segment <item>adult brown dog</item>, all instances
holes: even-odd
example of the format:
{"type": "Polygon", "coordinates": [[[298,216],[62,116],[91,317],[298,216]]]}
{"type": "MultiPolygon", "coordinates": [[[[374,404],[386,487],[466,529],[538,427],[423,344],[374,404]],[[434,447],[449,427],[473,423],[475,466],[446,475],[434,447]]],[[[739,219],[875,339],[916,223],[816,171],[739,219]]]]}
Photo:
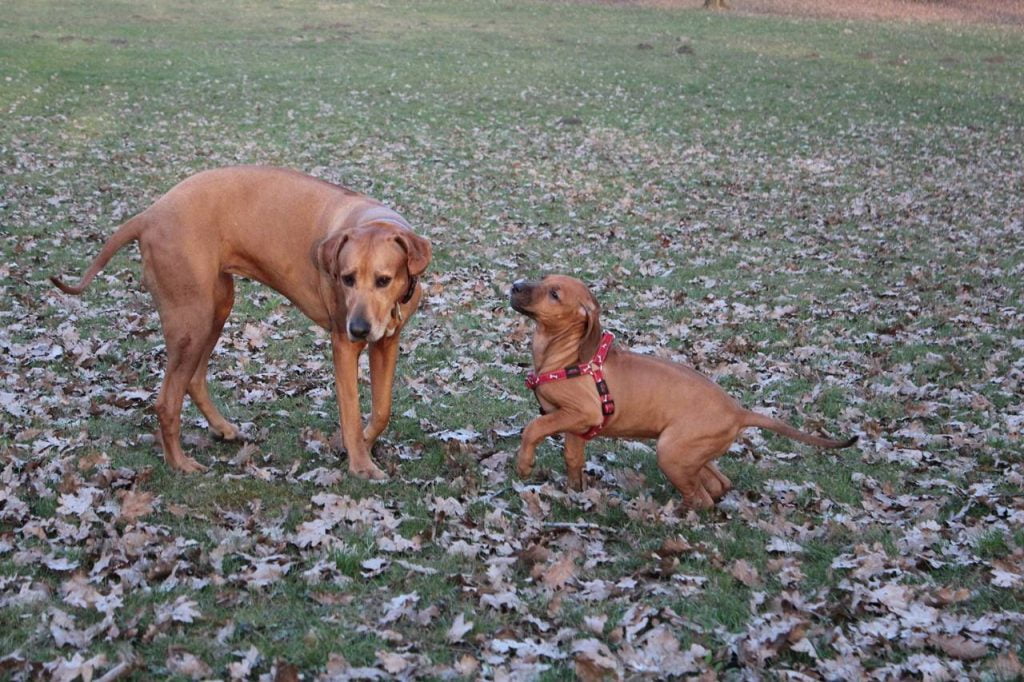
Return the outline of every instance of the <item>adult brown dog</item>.
{"type": "Polygon", "coordinates": [[[516,465],[519,476],[529,477],[534,463],[536,446],[545,438],[556,433],[565,433],[564,451],[570,488],[583,489],[584,436],[593,437],[599,429],[602,436],[657,440],[657,460],[660,469],[680,492],[686,505],[708,509],[732,487],[730,482],[712,462],[726,451],[744,427],[761,427],[821,448],[840,448],[854,444],[856,437],[842,442],[806,434],[779,420],[744,409],[719,386],[690,367],[657,358],[635,354],[611,345],[603,364],[590,362],[601,345],[603,352],[611,343],[601,330],[599,303],[582,282],[568,276],[550,275],[537,282],[518,281],[512,285],[510,296],[511,307],[537,322],[532,344],[535,393],[543,413],[524,428],[516,465]],[[582,365],[582,372],[572,368],[562,381],[558,369],[582,365]],[[608,396],[603,401],[598,382],[603,378],[608,396]],[[602,406],[613,401],[614,411],[602,406]],[[587,375],[596,369],[598,377],[587,375]]]}
{"type": "Polygon", "coordinates": [[[209,360],[234,301],[234,274],[256,279],[281,293],[317,324],[330,332],[342,437],[352,475],[372,479],[387,478],[369,457],[371,447],[390,419],[393,381],[401,329],[420,303],[421,291],[417,278],[431,262],[431,244],[413,233],[408,223],[395,212],[368,197],[297,172],[271,167],[230,167],[202,172],[183,180],[142,213],[127,221],[109,238],[76,287],[51,278],[54,284],[67,293],[79,295],[116,252],[128,242],[139,240],[143,264],[143,281],[156,302],[166,343],[166,372],[156,403],[160,437],[167,465],[186,473],[205,468],[182,451],[180,440],[180,414],[186,390],[206,418],[214,435],[229,440],[238,438],[238,429],[223,417],[209,397],[206,374],[209,360]],[[372,409],[368,425],[362,429],[357,382],[359,353],[369,344],[372,409]]]}

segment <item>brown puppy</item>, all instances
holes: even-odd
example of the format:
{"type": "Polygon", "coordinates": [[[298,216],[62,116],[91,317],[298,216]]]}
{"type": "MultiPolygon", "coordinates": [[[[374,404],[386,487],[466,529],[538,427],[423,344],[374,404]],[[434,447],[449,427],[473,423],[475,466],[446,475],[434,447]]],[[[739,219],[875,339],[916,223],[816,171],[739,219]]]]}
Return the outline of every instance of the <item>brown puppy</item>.
{"type": "Polygon", "coordinates": [[[343,442],[348,452],[350,473],[364,478],[382,479],[387,477],[371,460],[369,450],[389,421],[400,330],[418,305],[422,293],[417,279],[432,258],[430,242],[414,234],[406,221],[396,213],[368,197],[294,171],[267,167],[232,167],[197,173],[174,187],[145,211],[126,222],[113,234],[75,287],[52,278],[54,284],[67,293],[79,295],[116,252],[127,243],[138,239],[142,255],[144,284],[154,297],[166,341],[167,363],[164,380],[156,402],[160,437],[167,463],[178,471],[191,472],[205,468],[182,451],[180,440],[180,412],[186,390],[206,418],[214,435],[229,440],[237,438],[239,430],[222,416],[210,399],[206,377],[208,362],[234,300],[233,274],[256,279],[283,294],[316,323],[330,332],[343,442]],[[369,344],[372,416],[363,431],[357,384],[357,356],[369,344]]]}
{"type": "Polygon", "coordinates": [[[603,353],[608,344],[601,331],[598,302],[582,282],[567,276],[550,275],[537,282],[518,281],[512,285],[510,297],[512,307],[537,322],[532,344],[534,375],[542,380],[534,388],[543,413],[525,427],[516,465],[519,476],[526,477],[532,472],[537,444],[552,434],[565,433],[565,456],[570,487],[578,490],[583,488],[584,437],[602,436],[657,440],[657,464],[691,507],[709,508],[732,487],[730,482],[712,462],[726,451],[743,428],[753,426],[771,430],[788,437],[823,448],[839,448],[854,444],[856,437],[842,442],[805,434],[779,420],[744,409],[719,386],[690,367],[657,358],[631,353],[612,344],[596,378],[584,373],[561,380],[556,376],[560,369],[590,363],[600,345],[603,353]],[[609,397],[602,400],[597,379],[605,380],[609,397]],[[613,400],[614,410],[601,406],[613,400]]]}

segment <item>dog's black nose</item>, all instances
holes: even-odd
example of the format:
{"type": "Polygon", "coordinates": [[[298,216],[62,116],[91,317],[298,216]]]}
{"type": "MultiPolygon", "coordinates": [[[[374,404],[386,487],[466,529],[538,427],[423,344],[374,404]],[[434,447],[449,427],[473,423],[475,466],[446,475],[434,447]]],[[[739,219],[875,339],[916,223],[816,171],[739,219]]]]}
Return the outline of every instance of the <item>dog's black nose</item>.
{"type": "Polygon", "coordinates": [[[370,324],[365,318],[359,317],[355,317],[348,322],[348,333],[349,337],[358,340],[363,340],[369,335],[370,329],[370,324]]]}
{"type": "Polygon", "coordinates": [[[524,280],[518,280],[512,284],[511,291],[513,294],[517,294],[521,292],[525,289],[526,283],[524,280]]]}

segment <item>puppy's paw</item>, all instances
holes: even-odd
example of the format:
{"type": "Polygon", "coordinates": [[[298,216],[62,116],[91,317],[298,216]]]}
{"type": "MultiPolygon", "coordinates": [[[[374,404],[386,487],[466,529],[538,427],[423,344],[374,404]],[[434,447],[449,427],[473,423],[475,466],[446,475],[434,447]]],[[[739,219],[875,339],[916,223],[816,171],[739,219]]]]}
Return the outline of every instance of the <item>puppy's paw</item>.
{"type": "Polygon", "coordinates": [[[527,479],[532,475],[534,458],[521,452],[517,457],[516,464],[516,471],[518,476],[523,479],[527,479]]]}
{"type": "Polygon", "coordinates": [[[702,486],[698,486],[695,495],[684,495],[684,499],[682,504],[683,508],[699,511],[708,511],[715,508],[715,501],[708,492],[702,486]]]}
{"type": "Polygon", "coordinates": [[[715,502],[719,500],[728,492],[730,485],[728,479],[723,476],[712,466],[704,466],[700,472],[700,485],[708,497],[715,502]]]}
{"type": "Polygon", "coordinates": [[[365,443],[368,450],[372,450],[380,433],[380,431],[371,430],[369,427],[363,429],[363,438],[365,443]]]}
{"type": "Polygon", "coordinates": [[[225,422],[217,426],[209,425],[208,430],[215,439],[231,442],[241,439],[242,435],[239,428],[229,422],[225,422]]]}

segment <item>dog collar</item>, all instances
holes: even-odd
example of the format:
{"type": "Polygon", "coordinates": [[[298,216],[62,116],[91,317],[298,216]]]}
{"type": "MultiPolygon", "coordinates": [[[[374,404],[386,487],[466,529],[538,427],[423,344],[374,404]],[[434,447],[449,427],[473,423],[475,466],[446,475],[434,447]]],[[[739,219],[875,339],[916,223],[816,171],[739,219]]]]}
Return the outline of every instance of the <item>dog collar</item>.
{"type": "Polygon", "coordinates": [[[614,340],[614,335],[607,331],[603,333],[596,352],[589,362],[538,375],[532,371],[528,373],[525,381],[527,388],[534,391],[542,384],[587,375],[593,376],[601,402],[603,420],[601,424],[593,427],[579,435],[585,440],[593,439],[608,423],[615,410],[615,404],[608,389],[603,373],[603,366],[608,353],[614,340]]]}
{"type": "Polygon", "coordinates": [[[418,280],[418,276],[410,276],[408,288],[400,302],[402,305],[406,304],[413,298],[418,280]]]}
{"type": "MultiPolygon", "coordinates": [[[[418,277],[410,276],[409,286],[402,299],[396,302],[391,316],[399,323],[404,322],[404,316],[402,312],[401,306],[407,304],[413,297],[418,280],[418,277]]],[[[397,325],[392,327],[387,331],[386,336],[392,336],[397,329],[397,325]]]]}

